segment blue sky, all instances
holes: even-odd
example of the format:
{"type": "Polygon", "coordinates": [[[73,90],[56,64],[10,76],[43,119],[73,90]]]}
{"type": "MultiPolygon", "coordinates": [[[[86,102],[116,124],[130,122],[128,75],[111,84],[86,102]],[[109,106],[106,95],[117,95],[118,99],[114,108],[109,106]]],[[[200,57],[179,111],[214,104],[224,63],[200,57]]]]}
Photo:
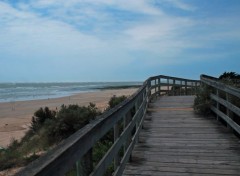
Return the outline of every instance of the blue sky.
{"type": "Polygon", "coordinates": [[[44,82],[67,81],[143,81],[150,76],[162,74],[173,76],[197,79],[201,73],[218,76],[225,71],[233,71],[240,73],[240,0],[234,0],[108,0],[0,0],[0,82],[44,82]]]}

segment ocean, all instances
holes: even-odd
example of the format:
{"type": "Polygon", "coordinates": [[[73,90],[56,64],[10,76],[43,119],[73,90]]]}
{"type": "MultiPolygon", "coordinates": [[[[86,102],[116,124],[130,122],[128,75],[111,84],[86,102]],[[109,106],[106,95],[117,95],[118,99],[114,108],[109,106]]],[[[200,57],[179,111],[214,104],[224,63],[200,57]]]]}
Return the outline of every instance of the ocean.
{"type": "Polygon", "coordinates": [[[55,98],[73,95],[78,93],[99,91],[106,88],[111,87],[132,86],[142,85],[142,82],[77,82],[71,83],[65,82],[61,83],[59,82],[57,83],[0,83],[0,102],[11,102],[18,101],[31,100],[42,99],[55,98]]]}

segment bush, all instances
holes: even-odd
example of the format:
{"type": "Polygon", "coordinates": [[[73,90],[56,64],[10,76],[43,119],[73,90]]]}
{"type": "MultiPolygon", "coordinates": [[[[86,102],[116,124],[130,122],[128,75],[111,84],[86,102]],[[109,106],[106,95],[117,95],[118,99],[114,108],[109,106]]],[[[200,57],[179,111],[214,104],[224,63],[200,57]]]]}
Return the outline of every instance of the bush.
{"type": "Polygon", "coordinates": [[[118,97],[114,95],[115,96],[111,97],[110,101],[108,103],[109,106],[107,110],[113,108],[119,104],[120,103],[127,99],[127,97],[123,95],[124,96],[120,96],[118,97]]]}
{"type": "Polygon", "coordinates": [[[240,88],[240,74],[239,74],[235,72],[225,72],[219,76],[219,80],[224,83],[235,87],[240,88]]]}
{"type": "Polygon", "coordinates": [[[32,118],[31,127],[30,127],[33,132],[35,133],[43,126],[44,122],[48,119],[54,119],[56,115],[56,112],[54,111],[49,110],[49,108],[47,107],[43,108],[45,109],[41,108],[35,112],[33,117],[32,118]]]}
{"type": "Polygon", "coordinates": [[[92,120],[94,120],[97,116],[101,114],[101,113],[94,104],[90,103],[87,107],[83,106],[81,107],[77,105],[71,105],[67,106],[63,105],[62,106],[55,119],[51,121],[46,121],[45,127],[48,136],[50,137],[50,141],[54,141],[56,142],[61,141],[61,140],[66,138],[77,131],[78,130],[83,127],[87,124],[92,120]]]}
{"type": "Polygon", "coordinates": [[[210,93],[211,91],[209,87],[205,85],[199,88],[194,101],[194,108],[195,112],[199,114],[206,115],[210,114],[211,110],[210,109],[211,104],[210,93]]]}

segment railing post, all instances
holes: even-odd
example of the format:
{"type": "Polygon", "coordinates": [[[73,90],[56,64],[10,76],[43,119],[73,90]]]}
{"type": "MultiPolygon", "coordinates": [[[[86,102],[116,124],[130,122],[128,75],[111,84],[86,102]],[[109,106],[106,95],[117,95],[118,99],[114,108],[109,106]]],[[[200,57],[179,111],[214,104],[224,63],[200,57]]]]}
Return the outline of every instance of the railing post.
{"type": "Polygon", "coordinates": [[[80,162],[78,160],[76,163],[76,173],[77,171],[76,175],[79,176],[81,175],[80,170],[80,162]]]}
{"type": "Polygon", "coordinates": [[[80,174],[80,176],[88,176],[93,170],[93,166],[92,153],[92,149],[90,149],[82,158],[80,161],[76,162],[77,172],[77,176],[80,174]]]}
{"type": "MultiPolygon", "coordinates": [[[[139,107],[138,103],[135,103],[134,110],[135,108],[135,114],[136,116],[136,111],[137,113],[139,107]]],[[[135,124],[136,131],[138,129],[139,123],[140,122],[136,121],[136,126],[135,124]]],[[[138,143],[138,137],[136,140],[136,143],[138,143]]]]}
{"type": "MultiPolygon", "coordinates": [[[[216,94],[219,99],[219,91],[220,90],[216,89],[216,94]]],[[[217,100],[217,110],[219,110],[219,102],[217,100]]],[[[217,113],[217,119],[219,122],[219,117],[217,113]]]]}
{"type": "Polygon", "coordinates": [[[150,100],[152,92],[151,91],[151,81],[150,79],[147,83],[147,92],[148,104],[151,100],[151,98],[150,100]]]}
{"type": "Polygon", "coordinates": [[[191,95],[195,94],[194,93],[194,89],[193,82],[191,82],[191,95]]]}
{"type": "Polygon", "coordinates": [[[167,93],[169,96],[169,78],[167,78],[167,93]]]}
{"type": "Polygon", "coordinates": [[[182,94],[182,79],[180,82],[180,97],[182,94]]]}
{"type": "MultiPolygon", "coordinates": [[[[229,95],[226,91],[226,101],[229,102],[229,95]]],[[[226,106],[227,110],[227,116],[230,117],[230,112],[228,108],[226,106]]]]}
{"type": "MultiPolygon", "coordinates": [[[[226,107],[227,109],[227,115],[231,120],[231,113],[228,107],[226,107]]],[[[226,91],[226,101],[230,103],[229,100],[229,95],[226,91]]],[[[231,130],[232,130],[232,128],[227,122],[227,128],[231,130]]]]}
{"type": "Polygon", "coordinates": [[[155,88],[155,96],[157,93],[157,79],[155,79],[155,84],[154,82],[155,86],[154,84],[155,88]]]}
{"type": "MultiPolygon", "coordinates": [[[[127,125],[127,117],[128,116],[124,115],[123,120],[123,131],[124,131],[127,125]]],[[[126,148],[127,144],[127,141],[126,141],[123,147],[123,149],[124,155],[126,153],[127,147],[126,148]]]]}
{"type": "Polygon", "coordinates": [[[158,95],[161,96],[161,78],[158,78],[158,95]]]}
{"type": "MultiPolygon", "coordinates": [[[[118,140],[117,139],[119,138],[119,126],[118,121],[114,126],[114,142],[118,140]]],[[[117,153],[114,159],[114,172],[116,170],[120,162],[119,158],[119,154],[117,153]]]]}
{"type": "Polygon", "coordinates": [[[197,82],[195,82],[195,95],[197,95],[197,82]]]}
{"type": "MultiPolygon", "coordinates": [[[[132,117],[131,114],[131,110],[126,114],[125,119],[125,127],[127,127],[130,122],[132,117]]],[[[124,151],[126,151],[130,144],[132,139],[132,135],[131,132],[126,140],[126,142],[124,146],[124,151]]],[[[129,161],[132,161],[132,155],[130,155],[129,161]]]]}
{"type": "MultiPolygon", "coordinates": [[[[147,94],[146,91],[147,90],[145,90],[142,96],[143,96],[142,100],[143,99],[144,102],[146,97],[147,99],[146,94],[147,94]]],[[[142,108],[145,109],[146,108],[147,110],[148,106],[148,103],[146,99],[146,107],[142,108]]],[[[142,129],[144,129],[144,124],[142,124],[142,129]]],[[[144,117],[143,116],[143,118],[144,118],[144,117]]]]}
{"type": "Polygon", "coordinates": [[[176,89],[175,84],[175,79],[173,79],[173,85],[172,89],[173,91],[173,96],[175,96],[175,89],[176,91],[175,87],[176,89]]]}
{"type": "Polygon", "coordinates": [[[185,95],[187,95],[187,81],[185,79],[185,95]]]}

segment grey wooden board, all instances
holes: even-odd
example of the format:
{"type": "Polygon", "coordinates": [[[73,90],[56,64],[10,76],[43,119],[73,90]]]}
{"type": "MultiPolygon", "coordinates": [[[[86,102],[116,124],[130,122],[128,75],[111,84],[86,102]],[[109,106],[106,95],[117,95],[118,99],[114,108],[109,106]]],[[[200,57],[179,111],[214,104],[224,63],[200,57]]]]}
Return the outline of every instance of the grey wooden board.
{"type": "Polygon", "coordinates": [[[150,112],[144,123],[144,127],[140,133],[139,142],[134,148],[132,155],[132,162],[129,162],[126,167],[123,174],[125,176],[142,175],[146,176],[150,175],[167,176],[183,176],[194,175],[198,176],[235,175],[240,175],[240,139],[233,135],[231,131],[218,122],[212,117],[203,117],[195,114],[192,108],[194,96],[165,96],[160,98],[150,104],[150,112]]]}

